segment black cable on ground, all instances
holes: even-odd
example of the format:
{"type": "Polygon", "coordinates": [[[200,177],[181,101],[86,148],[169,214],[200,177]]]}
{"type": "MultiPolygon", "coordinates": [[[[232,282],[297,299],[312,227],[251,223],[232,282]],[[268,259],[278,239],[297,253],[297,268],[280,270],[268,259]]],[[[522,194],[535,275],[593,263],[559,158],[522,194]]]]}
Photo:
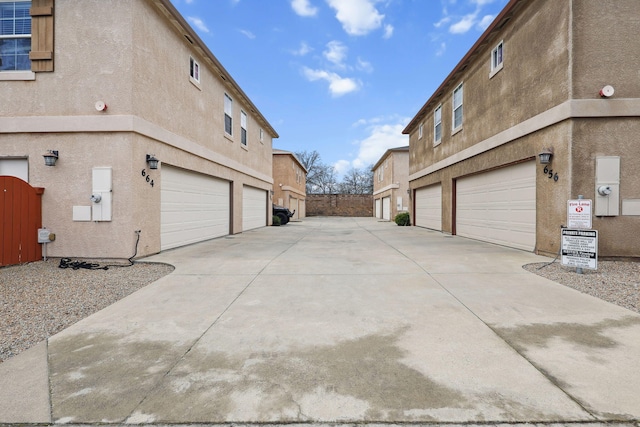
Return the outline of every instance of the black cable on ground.
{"type": "Polygon", "coordinates": [[[134,253],[131,257],[127,259],[130,263],[128,265],[122,264],[111,264],[103,266],[99,266],[101,265],[96,263],[91,263],[83,261],[73,261],[69,258],[62,258],[60,261],[59,268],[64,268],[62,269],[70,268],[74,270],[84,269],[93,270],[107,270],[111,267],[129,267],[135,264],[133,260],[136,257],[139,243],[141,230],[136,230],[135,232],[137,236],[134,253]]]}

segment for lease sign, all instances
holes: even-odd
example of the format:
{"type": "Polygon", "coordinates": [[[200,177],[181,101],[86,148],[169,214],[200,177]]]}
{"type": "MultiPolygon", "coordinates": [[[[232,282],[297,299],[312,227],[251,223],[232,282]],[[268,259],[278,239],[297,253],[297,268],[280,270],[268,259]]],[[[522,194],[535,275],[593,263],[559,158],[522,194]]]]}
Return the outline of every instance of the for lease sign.
{"type": "Polygon", "coordinates": [[[570,229],[592,229],[592,200],[586,199],[577,199],[575,200],[568,200],[567,207],[567,227],[570,229]]]}
{"type": "Polygon", "coordinates": [[[562,229],[562,264],[571,267],[593,269],[597,269],[598,230],[566,229],[562,229]]]}

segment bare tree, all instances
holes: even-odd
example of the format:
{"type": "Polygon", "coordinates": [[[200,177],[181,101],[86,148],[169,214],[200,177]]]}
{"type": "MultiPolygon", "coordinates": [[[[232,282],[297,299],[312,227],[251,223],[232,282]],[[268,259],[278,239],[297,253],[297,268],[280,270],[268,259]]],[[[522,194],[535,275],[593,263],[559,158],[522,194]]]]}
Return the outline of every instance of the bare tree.
{"type": "Polygon", "coordinates": [[[307,170],[306,183],[306,193],[311,194],[316,193],[316,190],[319,186],[320,175],[322,174],[324,165],[322,163],[320,155],[316,150],[311,151],[306,151],[296,152],[295,155],[305,168],[307,170]]]}
{"type": "Polygon", "coordinates": [[[351,169],[344,175],[343,180],[340,184],[340,192],[344,194],[373,194],[373,173],[370,166],[364,169],[354,168],[351,169]]]}
{"type": "Polygon", "coordinates": [[[335,169],[333,166],[323,164],[319,169],[315,183],[314,191],[310,192],[317,194],[333,194],[338,192],[339,185],[337,181],[337,177],[335,169]]]}
{"type": "Polygon", "coordinates": [[[330,194],[338,192],[338,186],[336,172],[334,167],[323,163],[318,152],[314,150],[310,152],[304,151],[295,153],[297,157],[307,170],[306,185],[306,194],[330,194]]]}

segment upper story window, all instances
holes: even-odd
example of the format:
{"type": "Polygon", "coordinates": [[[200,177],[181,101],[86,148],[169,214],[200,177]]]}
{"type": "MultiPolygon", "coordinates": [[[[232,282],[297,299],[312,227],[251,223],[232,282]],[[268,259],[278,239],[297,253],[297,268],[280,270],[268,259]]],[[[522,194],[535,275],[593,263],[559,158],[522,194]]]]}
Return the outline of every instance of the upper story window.
{"type": "Polygon", "coordinates": [[[241,110],[241,142],[245,147],[247,144],[247,116],[245,112],[241,110]]]}
{"type": "Polygon", "coordinates": [[[434,111],[434,146],[440,144],[442,137],[442,107],[440,104],[434,111]]]}
{"type": "Polygon", "coordinates": [[[423,123],[420,123],[418,133],[418,137],[420,140],[423,136],[423,123]]]}
{"type": "Polygon", "coordinates": [[[193,82],[198,83],[200,83],[200,66],[198,62],[192,57],[190,57],[190,78],[193,82]]]}
{"type": "Polygon", "coordinates": [[[453,131],[458,130],[462,126],[463,122],[463,84],[461,83],[453,92],[453,131]]]}
{"type": "Polygon", "coordinates": [[[262,128],[259,131],[259,139],[262,144],[264,141],[264,132],[262,128]]]}
{"type": "Polygon", "coordinates": [[[31,62],[29,56],[31,49],[31,18],[30,13],[31,1],[4,1],[0,0],[0,71],[19,71],[31,69],[31,62]]]}
{"type": "Polygon", "coordinates": [[[233,104],[232,99],[225,92],[224,103],[224,119],[225,133],[229,135],[233,135],[232,128],[233,104]]]}
{"type": "Polygon", "coordinates": [[[503,40],[492,50],[491,57],[491,67],[490,78],[503,68],[503,40]]]}

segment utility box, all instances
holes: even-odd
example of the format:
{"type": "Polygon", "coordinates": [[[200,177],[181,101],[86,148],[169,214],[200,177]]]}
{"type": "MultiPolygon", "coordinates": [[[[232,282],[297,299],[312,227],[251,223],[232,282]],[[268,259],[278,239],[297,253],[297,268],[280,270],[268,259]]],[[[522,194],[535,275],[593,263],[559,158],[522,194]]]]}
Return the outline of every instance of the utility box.
{"type": "Polygon", "coordinates": [[[92,203],[92,221],[111,221],[112,213],[112,167],[96,167],[92,169],[92,192],[90,196],[90,199],[92,203]]]}
{"type": "Polygon", "coordinates": [[[595,181],[594,216],[618,216],[620,203],[620,157],[616,156],[596,157],[596,177],[595,181]]]}

